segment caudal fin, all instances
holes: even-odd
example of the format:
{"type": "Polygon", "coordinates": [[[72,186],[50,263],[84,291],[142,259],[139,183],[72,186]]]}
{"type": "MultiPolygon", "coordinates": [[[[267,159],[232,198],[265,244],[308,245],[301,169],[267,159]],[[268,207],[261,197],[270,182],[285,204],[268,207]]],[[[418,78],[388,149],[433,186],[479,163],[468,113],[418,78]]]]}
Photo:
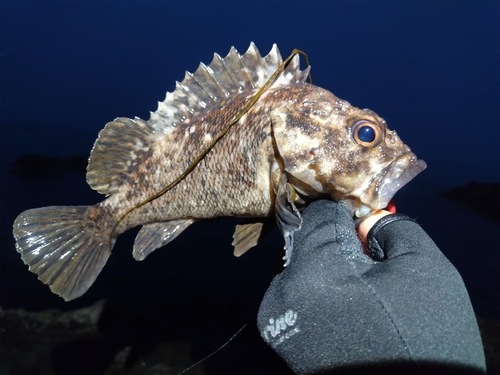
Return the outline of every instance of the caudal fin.
{"type": "Polygon", "coordinates": [[[74,299],[84,294],[93,283],[104,266],[111,252],[109,235],[100,231],[94,222],[87,218],[88,206],[52,206],[28,210],[20,214],[14,222],[13,232],[16,242],[16,249],[21,255],[23,262],[29,266],[29,270],[38,275],[38,279],[49,286],[52,291],[67,301],[74,299]]]}

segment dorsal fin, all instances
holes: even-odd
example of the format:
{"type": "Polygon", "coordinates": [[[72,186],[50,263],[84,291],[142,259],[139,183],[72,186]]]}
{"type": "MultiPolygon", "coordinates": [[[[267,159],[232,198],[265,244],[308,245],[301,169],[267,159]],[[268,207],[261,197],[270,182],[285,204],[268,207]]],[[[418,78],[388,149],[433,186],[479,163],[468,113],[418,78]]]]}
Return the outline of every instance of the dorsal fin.
{"type": "MultiPolygon", "coordinates": [[[[184,80],[176,83],[176,88],[172,93],[168,92],[164,101],[160,102],[156,111],[152,112],[149,120],[119,118],[107,124],[99,134],[92,151],[87,169],[87,181],[92,188],[100,193],[109,195],[116,191],[127,177],[131,168],[138,163],[150,149],[151,144],[165,136],[182,124],[188,124],[209,111],[219,108],[236,96],[246,92],[250,95],[265,84],[283,61],[275,43],[267,56],[262,58],[253,41],[246,53],[241,56],[233,46],[225,59],[216,54],[209,66],[201,63],[195,73],[186,72],[184,80]]],[[[309,74],[309,68],[300,71],[299,57],[297,54],[273,85],[273,88],[304,82],[309,74]]]]}

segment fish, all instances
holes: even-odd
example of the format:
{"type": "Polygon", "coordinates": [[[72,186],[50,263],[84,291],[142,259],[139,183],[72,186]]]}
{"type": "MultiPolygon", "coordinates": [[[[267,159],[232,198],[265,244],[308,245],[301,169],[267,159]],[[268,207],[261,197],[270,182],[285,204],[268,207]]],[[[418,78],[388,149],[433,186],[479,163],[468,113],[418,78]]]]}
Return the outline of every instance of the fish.
{"type": "Polygon", "coordinates": [[[233,46],[225,58],[215,53],[210,65],[201,64],[194,73],[186,72],[184,77],[150,115],[150,120],[117,117],[101,130],[90,154],[86,177],[91,188],[106,196],[101,202],[90,206],[50,206],[23,211],[12,224],[16,250],[32,272],[56,294],[68,301],[83,295],[95,281],[110,255],[117,236],[141,224],[131,252],[135,260],[143,260],[153,251],[166,245],[196,221],[221,217],[241,217],[249,221],[236,226],[233,238],[234,254],[239,256],[257,244],[263,230],[263,220],[274,217],[284,239],[285,261],[289,261],[293,247],[293,235],[301,226],[301,210],[314,200],[327,198],[345,204],[358,219],[387,206],[394,194],[427,167],[398,136],[396,132],[388,129],[385,120],[369,109],[359,109],[325,89],[307,82],[311,67],[302,68],[298,53],[284,61],[275,44],[264,58],[253,42],[242,56],[233,46]]]}

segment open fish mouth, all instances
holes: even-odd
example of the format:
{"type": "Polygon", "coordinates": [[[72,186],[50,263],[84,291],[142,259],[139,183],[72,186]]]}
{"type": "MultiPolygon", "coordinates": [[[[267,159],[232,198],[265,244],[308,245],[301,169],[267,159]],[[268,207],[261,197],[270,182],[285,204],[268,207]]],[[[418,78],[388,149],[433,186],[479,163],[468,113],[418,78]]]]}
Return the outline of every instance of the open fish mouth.
{"type": "Polygon", "coordinates": [[[378,174],[372,181],[368,189],[364,191],[360,198],[362,203],[375,210],[385,208],[396,193],[398,191],[427,167],[426,163],[422,160],[417,159],[416,155],[412,153],[403,156],[393,161],[378,174]]]}

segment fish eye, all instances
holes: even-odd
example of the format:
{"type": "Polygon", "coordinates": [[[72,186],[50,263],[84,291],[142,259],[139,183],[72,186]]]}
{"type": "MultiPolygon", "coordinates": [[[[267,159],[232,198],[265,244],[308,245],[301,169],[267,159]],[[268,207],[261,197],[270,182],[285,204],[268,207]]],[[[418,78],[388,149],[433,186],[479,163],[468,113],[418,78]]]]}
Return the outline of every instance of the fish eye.
{"type": "Polygon", "coordinates": [[[378,124],[365,120],[358,120],[353,124],[351,129],[351,133],[355,141],[362,146],[372,148],[378,145],[382,139],[382,132],[378,124]]]}

